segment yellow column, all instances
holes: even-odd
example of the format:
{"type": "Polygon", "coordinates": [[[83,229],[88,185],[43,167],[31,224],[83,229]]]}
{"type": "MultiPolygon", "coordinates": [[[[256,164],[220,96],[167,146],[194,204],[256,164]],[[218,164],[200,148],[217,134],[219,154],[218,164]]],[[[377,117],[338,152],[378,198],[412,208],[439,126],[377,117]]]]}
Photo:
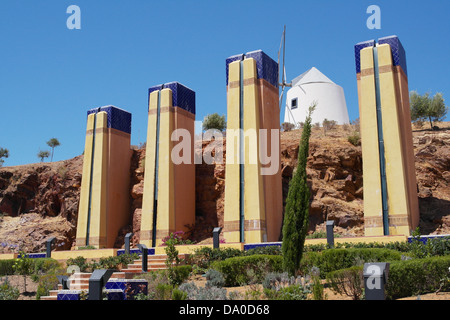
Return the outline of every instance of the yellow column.
{"type": "Polygon", "coordinates": [[[224,227],[223,232],[226,242],[240,242],[240,208],[239,204],[240,194],[239,189],[240,181],[239,164],[240,140],[239,133],[240,123],[239,118],[240,112],[239,108],[240,102],[240,61],[235,61],[229,64],[229,80],[227,92],[227,139],[226,150],[225,191],[224,214],[224,227]]]}
{"type": "Polygon", "coordinates": [[[154,195],[155,173],[156,142],[158,96],[158,91],[154,91],[150,93],[149,100],[148,125],[145,161],[144,186],[144,191],[142,209],[141,221],[140,242],[148,247],[152,247],[153,218],[154,214],[154,195]]]}
{"type": "Polygon", "coordinates": [[[405,173],[405,160],[403,152],[399,118],[399,110],[398,101],[394,76],[391,50],[390,45],[386,44],[378,45],[378,57],[380,80],[380,91],[383,131],[385,147],[386,175],[388,197],[389,219],[389,235],[396,235],[402,234],[409,235],[408,216],[409,212],[408,207],[407,181],[405,173]]]}
{"type": "Polygon", "coordinates": [[[89,245],[101,248],[106,246],[106,214],[107,186],[108,146],[107,121],[107,112],[99,112],[96,116],[95,145],[95,148],[93,164],[93,173],[91,191],[92,195],[91,206],[90,229],[89,245]]]}
{"type": "Polygon", "coordinates": [[[244,185],[245,189],[244,194],[245,230],[245,242],[250,243],[261,242],[266,240],[266,229],[263,179],[260,173],[259,152],[259,139],[260,119],[258,99],[257,74],[256,63],[253,58],[243,60],[244,76],[243,82],[244,86],[243,91],[244,127],[244,152],[245,156],[244,185]]]}
{"type": "Polygon", "coordinates": [[[364,209],[365,235],[370,236],[383,235],[382,201],[379,154],[376,106],[376,97],[373,56],[373,47],[367,47],[360,51],[361,70],[360,91],[360,116],[361,140],[363,159],[363,166],[364,180],[363,184],[364,198],[364,209]]]}
{"type": "Polygon", "coordinates": [[[163,89],[160,93],[161,100],[160,105],[161,110],[160,115],[159,154],[159,170],[158,185],[157,226],[156,243],[157,247],[161,243],[161,239],[167,236],[172,232],[175,232],[174,191],[174,165],[171,159],[172,144],[171,137],[174,125],[174,118],[172,102],[172,90],[168,89],[163,89]]]}
{"type": "Polygon", "coordinates": [[[80,197],[79,207],[78,212],[78,217],[76,239],[76,247],[86,246],[87,218],[89,207],[89,197],[90,189],[91,169],[92,160],[93,142],[94,124],[95,118],[95,114],[89,114],[87,121],[87,126],[86,133],[84,154],[83,161],[83,167],[81,184],[80,197]]]}

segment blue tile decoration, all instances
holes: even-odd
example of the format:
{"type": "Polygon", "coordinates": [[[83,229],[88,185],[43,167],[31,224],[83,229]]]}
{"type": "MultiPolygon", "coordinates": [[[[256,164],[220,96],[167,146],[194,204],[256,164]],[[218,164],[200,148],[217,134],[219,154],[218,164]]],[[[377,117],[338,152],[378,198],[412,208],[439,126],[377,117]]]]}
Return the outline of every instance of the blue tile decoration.
{"type": "Polygon", "coordinates": [[[255,59],[256,63],[257,73],[258,79],[264,79],[270,83],[278,89],[279,78],[278,73],[278,63],[267,55],[261,50],[256,50],[248,53],[235,55],[230,57],[226,59],[226,83],[228,86],[228,65],[232,62],[238,60],[242,60],[246,58],[251,58],[255,59]]]}
{"type": "Polygon", "coordinates": [[[57,295],[57,300],[80,300],[81,290],[60,290],[57,295]]]}
{"type": "MultiPolygon", "coordinates": [[[[26,257],[29,258],[46,258],[46,253],[30,253],[26,254],[26,257]]],[[[21,258],[21,254],[20,255],[19,253],[18,258],[21,258]]]]}
{"type": "Polygon", "coordinates": [[[375,45],[375,40],[370,40],[366,41],[358,43],[354,46],[355,54],[355,58],[356,72],[357,74],[361,72],[360,65],[360,52],[363,48],[370,47],[374,47],[375,45]]]}
{"type": "MultiPolygon", "coordinates": [[[[450,235],[446,234],[448,235],[421,235],[419,241],[423,243],[424,244],[426,244],[428,240],[432,240],[437,239],[441,241],[450,241],[450,235]]],[[[410,243],[414,241],[414,237],[410,236],[407,241],[410,243]]]]}
{"type": "Polygon", "coordinates": [[[194,91],[178,82],[172,82],[158,85],[149,88],[148,93],[150,95],[152,91],[161,90],[164,88],[168,88],[172,90],[172,102],[174,107],[178,107],[183,109],[195,115],[196,111],[195,98],[195,93],[194,91]]]}
{"type": "Polygon", "coordinates": [[[282,243],[283,242],[265,242],[263,243],[256,243],[244,244],[244,250],[248,250],[256,248],[272,246],[276,246],[281,247],[282,243]]]}
{"type": "Polygon", "coordinates": [[[122,131],[126,133],[131,134],[131,117],[132,119],[131,113],[117,107],[109,105],[110,106],[102,106],[104,107],[90,109],[87,113],[87,115],[94,113],[97,113],[103,111],[107,113],[107,127],[122,131]]]}
{"type": "Polygon", "coordinates": [[[378,39],[378,43],[381,44],[389,44],[391,48],[393,63],[394,66],[400,66],[403,70],[406,76],[408,76],[407,75],[406,53],[398,37],[394,35],[392,36],[384,37],[378,39]]]}
{"type": "MultiPolygon", "coordinates": [[[[398,37],[394,35],[386,37],[380,38],[378,40],[378,44],[389,44],[391,48],[393,63],[394,66],[401,66],[401,67],[407,76],[406,53],[398,37]]],[[[356,73],[360,73],[360,51],[364,48],[370,46],[375,46],[375,40],[369,40],[367,41],[361,42],[355,45],[355,55],[356,73]]]]}
{"type": "Polygon", "coordinates": [[[110,300],[126,300],[126,296],[123,290],[117,289],[106,289],[105,291],[108,302],[110,300]]]}
{"type": "MultiPolygon", "coordinates": [[[[142,255],[142,252],[137,248],[132,248],[134,249],[130,249],[130,254],[135,254],[142,255]]],[[[154,255],[155,253],[155,248],[148,248],[148,255],[154,255]]],[[[125,249],[119,249],[117,252],[117,256],[119,256],[123,254],[125,254],[125,249]]]]}
{"type": "MultiPolygon", "coordinates": [[[[105,290],[108,292],[116,292],[121,291],[123,295],[123,299],[117,299],[120,300],[133,300],[136,295],[140,293],[147,295],[148,293],[148,283],[146,280],[138,279],[110,279],[105,286],[105,290]],[[113,290],[119,290],[117,291],[111,291],[113,290]]],[[[114,295],[115,300],[117,297],[117,295],[114,295]]]]}

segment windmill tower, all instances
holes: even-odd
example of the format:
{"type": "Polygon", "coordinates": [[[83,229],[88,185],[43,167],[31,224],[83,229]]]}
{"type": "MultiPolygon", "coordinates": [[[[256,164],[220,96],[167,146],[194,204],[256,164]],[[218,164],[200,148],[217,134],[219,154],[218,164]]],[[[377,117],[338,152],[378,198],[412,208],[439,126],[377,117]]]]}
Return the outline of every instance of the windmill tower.
{"type": "Polygon", "coordinates": [[[317,102],[317,106],[312,116],[312,123],[322,123],[324,119],[334,120],[339,124],[344,124],[349,123],[349,118],[343,88],[332,81],[317,69],[313,67],[295,78],[290,83],[286,82],[285,53],[286,26],[284,26],[280,47],[278,54],[279,72],[281,77],[279,85],[281,89],[279,104],[281,108],[285,87],[289,87],[286,96],[284,122],[291,123],[298,126],[299,122],[304,121],[308,113],[309,107],[315,102],[317,102]],[[282,66],[280,69],[280,56],[282,50],[282,66]]]}

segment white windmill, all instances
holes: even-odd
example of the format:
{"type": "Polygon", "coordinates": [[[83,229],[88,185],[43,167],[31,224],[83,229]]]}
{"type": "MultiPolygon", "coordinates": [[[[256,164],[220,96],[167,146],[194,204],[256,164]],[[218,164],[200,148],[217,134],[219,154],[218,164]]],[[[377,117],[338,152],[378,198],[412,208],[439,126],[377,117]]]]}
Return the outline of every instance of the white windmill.
{"type": "Polygon", "coordinates": [[[312,115],[311,123],[322,123],[324,119],[336,121],[339,124],[349,124],[349,118],[343,88],[332,81],[317,69],[313,67],[295,78],[290,83],[286,82],[285,53],[286,26],[284,26],[280,47],[278,54],[279,75],[281,74],[280,83],[281,91],[279,99],[279,103],[280,109],[284,93],[285,86],[291,88],[287,91],[286,98],[284,122],[291,123],[298,127],[300,121],[304,121],[308,113],[309,106],[314,102],[318,102],[316,108],[312,115]],[[280,59],[281,49],[283,49],[282,54],[282,66],[280,71],[280,59]]]}

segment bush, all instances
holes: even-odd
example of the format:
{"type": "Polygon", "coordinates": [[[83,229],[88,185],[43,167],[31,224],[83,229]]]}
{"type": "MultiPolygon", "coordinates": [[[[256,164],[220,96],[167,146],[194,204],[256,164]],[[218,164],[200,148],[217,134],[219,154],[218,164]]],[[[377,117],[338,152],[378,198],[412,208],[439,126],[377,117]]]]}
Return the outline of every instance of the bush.
{"type": "Polygon", "coordinates": [[[206,286],[212,287],[216,287],[220,288],[224,286],[225,282],[225,280],[221,272],[218,271],[213,269],[209,269],[206,273],[206,277],[207,283],[206,281],[206,286]]]}
{"type": "Polygon", "coordinates": [[[214,129],[221,131],[224,131],[226,128],[226,122],[225,115],[220,116],[218,113],[213,113],[215,114],[210,114],[205,117],[203,121],[203,130],[207,130],[214,129]]]}
{"type": "Polygon", "coordinates": [[[66,264],[67,266],[71,266],[74,265],[79,267],[81,273],[82,272],[86,272],[90,266],[88,262],[87,263],[87,259],[81,256],[79,256],[75,258],[71,258],[67,259],[66,264]]]}
{"type": "Polygon", "coordinates": [[[443,279],[448,279],[450,270],[450,256],[446,256],[442,257],[435,257],[394,262],[390,266],[386,291],[388,299],[395,299],[427,293],[434,292],[441,288],[443,290],[450,290],[450,283],[448,282],[444,283],[444,287],[441,287],[441,283],[443,279]]]}
{"type": "Polygon", "coordinates": [[[361,138],[359,133],[355,131],[350,135],[347,137],[347,141],[350,143],[355,146],[359,146],[361,143],[361,138]]]}
{"type": "Polygon", "coordinates": [[[13,267],[14,265],[15,259],[8,259],[6,260],[0,260],[0,276],[11,275],[13,275],[15,272],[13,267]]]}
{"type": "Polygon", "coordinates": [[[196,265],[200,268],[205,269],[209,268],[211,264],[215,261],[222,261],[228,258],[239,256],[241,256],[245,253],[241,250],[233,248],[220,248],[214,249],[210,247],[203,247],[199,249],[195,249],[193,256],[191,257],[192,263],[196,265]]]}
{"type": "Polygon", "coordinates": [[[364,283],[363,274],[363,266],[357,266],[349,268],[343,269],[330,272],[327,275],[327,281],[333,291],[337,293],[342,295],[346,295],[350,297],[354,300],[360,300],[363,294],[364,283]]]}
{"type": "Polygon", "coordinates": [[[50,290],[56,290],[59,283],[59,282],[56,275],[54,274],[50,274],[46,275],[43,275],[39,277],[38,283],[38,287],[36,293],[36,299],[39,300],[43,296],[48,296],[50,290]]]}
{"type": "Polygon", "coordinates": [[[349,268],[356,265],[361,265],[367,262],[385,262],[401,260],[403,255],[397,251],[388,249],[370,248],[351,248],[349,249],[328,249],[321,252],[308,252],[302,261],[301,266],[301,270],[309,270],[314,266],[319,268],[322,277],[326,277],[327,273],[341,269],[349,268]]]}
{"type": "Polygon", "coordinates": [[[192,266],[190,265],[179,265],[181,266],[177,266],[170,268],[172,269],[167,270],[167,275],[170,282],[173,286],[176,286],[181,284],[186,280],[188,279],[192,271],[192,266]]]}
{"type": "Polygon", "coordinates": [[[178,289],[186,294],[185,298],[188,300],[227,300],[227,293],[226,289],[215,287],[198,287],[192,282],[188,282],[190,283],[185,283],[181,285],[178,289]]]}
{"type": "Polygon", "coordinates": [[[283,131],[287,132],[292,130],[295,129],[295,125],[291,123],[285,122],[284,121],[281,125],[283,131]]]}
{"type": "Polygon", "coordinates": [[[18,289],[13,287],[9,282],[7,278],[6,278],[0,286],[0,300],[16,300],[19,298],[20,294],[19,290],[18,289]]]}
{"type": "Polygon", "coordinates": [[[261,283],[268,272],[281,272],[282,268],[282,257],[274,255],[250,255],[252,256],[234,257],[221,261],[217,261],[212,264],[210,268],[220,271],[223,275],[225,279],[225,286],[236,286],[248,283],[255,280],[261,283]],[[258,279],[250,279],[255,275],[258,279]]]}
{"type": "Polygon", "coordinates": [[[293,284],[293,285],[282,287],[278,290],[270,290],[266,289],[264,292],[269,300],[306,300],[309,293],[311,293],[308,287],[305,287],[299,284],[293,284]]]}

